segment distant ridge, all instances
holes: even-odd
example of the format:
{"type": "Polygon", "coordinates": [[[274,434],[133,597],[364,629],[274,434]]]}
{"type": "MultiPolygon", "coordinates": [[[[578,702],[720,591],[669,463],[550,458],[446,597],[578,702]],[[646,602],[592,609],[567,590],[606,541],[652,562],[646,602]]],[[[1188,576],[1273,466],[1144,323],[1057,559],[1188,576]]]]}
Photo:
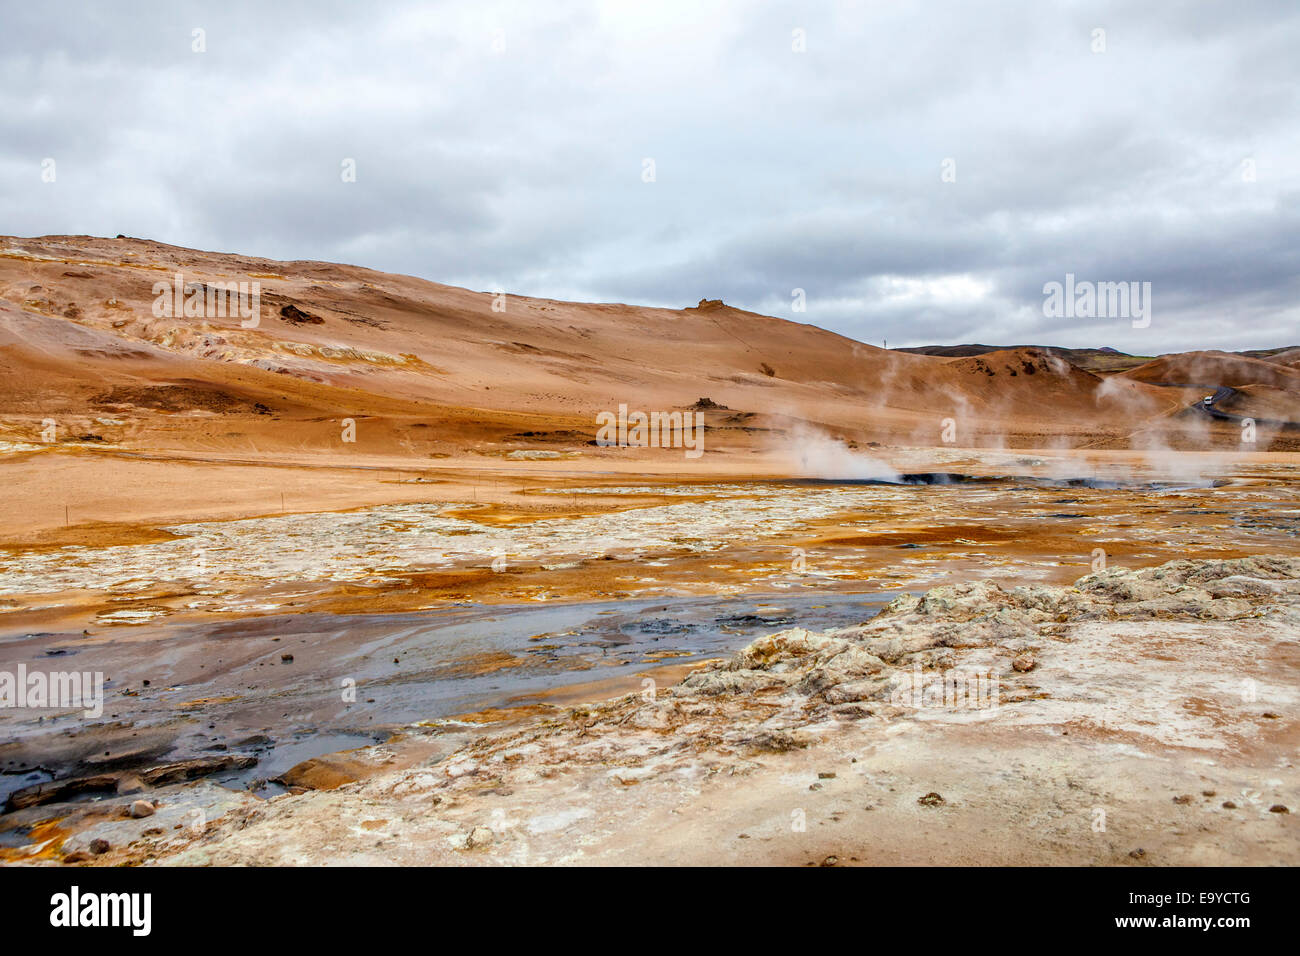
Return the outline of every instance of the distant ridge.
{"type": "Polygon", "coordinates": [[[1026,345],[996,346],[981,344],[960,344],[949,346],[925,346],[897,349],[897,351],[949,358],[962,358],[984,355],[994,352],[1032,349],[1055,355],[1082,369],[1092,372],[1115,372],[1137,367],[1151,360],[1151,356],[1133,356],[1110,347],[1078,349],[1038,345],[1026,345]]]}

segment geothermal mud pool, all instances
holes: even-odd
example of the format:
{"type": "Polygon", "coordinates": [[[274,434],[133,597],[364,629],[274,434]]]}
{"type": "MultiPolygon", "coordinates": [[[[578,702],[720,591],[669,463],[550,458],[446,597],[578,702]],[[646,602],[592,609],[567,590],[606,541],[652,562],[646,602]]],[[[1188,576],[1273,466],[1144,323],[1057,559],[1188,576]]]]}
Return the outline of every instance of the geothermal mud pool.
{"type": "MultiPolygon", "coordinates": [[[[869,667],[870,687],[830,692],[817,681],[798,685],[800,706],[775,702],[790,682],[718,683],[718,661],[776,631],[840,634],[867,625],[888,601],[946,583],[983,580],[995,588],[1067,584],[1108,564],[1145,568],[1179,558],[1215,559],[1300,554],[1300,514],[1291,467],[1225,467],[1210,475],[1094,474],[1077,481],[1040,459],[1019,459],[1025,475],[962,478],[962,472],[913,476],[910,484],[796,481],[564,486],[526,496],[563,511],[529,511],[517,497],[473,504],[437,502],[167,526],[165,539],[108,547],[27,548],[0,555],[0,666],[104,672],[104,713],[88,722],[78,712],[2,713],[0,845],[8,859],[56,859],[82,851],[97,833],[114,844],[200,837],[212,821],[302,794],[426,765],[581,702],[631,695],[693,694],[746,697],[728,734],[754,734],[755,713],[856,706],[852,720],[880,716],[882,677],[869,667]],[[167,823],[121,819],[121,805],[144,793],[167,823]]],[[[1085,719],[1120,725],[1165,721],[1175,690],[1167,674],[1147,677],[1163,688],[1147,719],[1102,706],[1085,719]]],[[[1114,676],[1081,658],[1048,695],[1091,697],[1114,676]]],[[[1178,738],[1159,746],[1222,749],[1215,729],[1198,735],[1194,713],[1178,738]]],[[[987,639],[1018,653],[1028,646],[1024,621],[987,639]]],[[[1289,618],[1269,634],[1290,666],[1295,630],[1289,618]]],[[[1024,701],[1039,700],[1018,669],[1003,675],[1024,701]]],[[[1275,711],[1292,708],[1291,691],[1268,682],[1275,711]]],[[[1179,605],[1158,614],[1195,621],[1208,612],[1179,605]]],[[[1052,706],[1041,702],[1025,721],[1052,724],[1052,706]]],[[[901,669],[905,651],[890,657],[871,651],[872,659],[901,669]]],[[[945,662],[929,653],[911,663],[931,669],[945,662]]],[[[981,658],[981,667],[1004,667],[998,652],[981,658]]],[[[1243,585],[1247,597],[1274,593],[1262,585],[1243,585]]],[[[1234,620],[1260,616],[1234,604],[1234,620]]],[[[1269,566],[1267,581],[1291,573],[1269,566]]]]}

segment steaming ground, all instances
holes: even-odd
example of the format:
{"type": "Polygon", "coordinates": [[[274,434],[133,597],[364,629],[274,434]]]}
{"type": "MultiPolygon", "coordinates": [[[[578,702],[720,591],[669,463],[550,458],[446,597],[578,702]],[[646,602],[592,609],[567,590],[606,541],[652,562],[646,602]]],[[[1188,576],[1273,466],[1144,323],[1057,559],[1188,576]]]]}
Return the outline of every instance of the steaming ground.
{"type": "Polygon", "coordinates": [[[201,826],[144,829],[109,813],[80,809],[46,825],[41,836],[84,860],[91,834],[110,834],[115,842],[100,862],[203,864],[698,864],[767,863],[841,865],[884,863],[1190,865],[1287,863],[1300,851],[1300,836],[1292,822],[1300,781],[1295,765],[1300,641],[1300,558],[1174,561],[1138,572],[1114,568],[1082,577],[1071,587],[956,584],[898,598],[868,622],[814,633],[795,626],[756,640],[729,659],[699,668],[682,682],[575,707],[549,707],[513,724],[441,726],[417,748],[409,735],[299,768],[299,791],[258,803],[250,797],[218,804],[210,788],[167,788],[157,795],[170,821],[198,804],[217,816],[201,826]],[[944,674],[978,674],[993,694],[947,699],[944,674]]]}
{"type": "Polygon", "coordinates": [[[1296,529],[1291,466],[1278,473],[1266,462],[1229,465],[1213,457],[1172,470],[1130,462],[1097,462],[960,451],[937,453],[896,451],[898,461],[927,461],[939,471],[914,474],[843,449],[816,462],[826,486],[778,480],[594,486],[571,479],[533,488],[529,495],[507,490],[494,501],[438,501],[436,487],[421,491],[427,501],[244,519],[159,525],[154,536],[132,543],[26,548],[0,555],[1,621],[16,628],[63,630],[266,613],[281,610],[345,610],[370,603],[390,610],[435,608],[454,600],[564,601],[621,594],[721,594],[809,587],[915,588],[932,585],[951,573],[973,578],[1014,568],[1023,579],[1059,580],[1092,563],[1097,547],[1116,559],[1154,561],[1181,554],[1236,555],[1294,546],[1296,529]],[[922,490],[907,482],[938,482],[922,490]]]}
{"type": "MultiPolygon", "coordinates": [[[[107,777],[109,785],[0,815],[0,845],[8,860],[76,860],[97,837],[116,848],[99,862],[179,857],[187,862],[415,862],[716,861],[799,862],[831,855],[855,862],[922,862],[948,851],[969,862],[1132,861],[1123,841],[1098,846],[1025,836],[1063,759],[1096,799],[1118,800],[1128,834],[1134,813],[1157,831],[1144,850],[1182,831],[1151,794],[1199,766],[1199,789],[1290,803],[1295,780],[1239,719],[1228,744],[1213,724],[1193,738],[1138,744],[1143,720],[1177,728],[1186,709],[1220,708],[1236,673],[1226,660],[1188,659],[1188,667],[1222,670],[1214,697],[1186,688],[1161,653],[1128,647],[1129,667],[1168,688],[1153,713],[1137,721],[1120,699],[1087,716],[1053,716],[1046,699],[1091,698],[1112,676],[1106,656],[1060,657],[1063,683],[1022,696],[1017,718],[978,726],[927,711],[905,718],[868,700],[820,717],[754,690],[716,713],[684,701],[656,736],[672,751],[707,725],[723,728],[724,741],[683,763],[678,758],[614,776],[623,809],[611,806],[579,751],[559,743],[538,778],[500,784],[442,799],[436,839],[382,799],[389,857],[338,841],[313,849],[292,842],[278,814],[302,813],[331,834],[376,790],[396,786],[395,774],[452,772],[458,748],[499,747],[540,720],[568,722],[571,704],[642,692],[647,678],[663,689],[763,634],[860,609],[866,619],[889,597],[967,581],[1006,589],[1068,585],[1098,565],[1144,568],[1186,558],[1219,563],[1261,554],[1300,556],[1299,463],[1274,455],[1234,461],[1207,455],[1171,473],[1145,457],[886,448],[884,469],[868,455],[841,455],[837,481],[894,481],[921,468],[978,480],[939,485],[815,483],[793,478],[629,482],[611,475],[534,473],[527,495],[504,478],[494,486],[394,482],[426,501],[158,527],[158,534],[129,544],[89,543],[12,550],[0,565],[0,666],[49,666],[49,655],[110,674],[104,719],[86,727],[74,714],[4,720],[10,742],[0,753],[14,785],[107,777]],[[802,809],[818,774],[846,762],[880,793],[868,801],[886,814],[846,829],[849,792],[826,803],[814,837],[791,842],[772,821],[802,809]],[[170,821],[200,808],[211,825],[201,835],[123,818],[113,790],[167,763],[202,775],[194,782],[143,787],[170,821]],[[940,830],[952,843],[887,838],[891,828],[914,825],[909,801],[934,789],[966,810],[940,830]],[[731,735],[812,734],[814,742],[778,756],[728,763],[731,735]],[[623,819],[654,820],[674,807],[696,821],[664,842],[608,837],[623,819]],[[1080,741],[1108,724],[1105,754],[1096,760],[1053,751],[1066,730],[1080,741]],[[981,784],[993,753],[1023,772],[996,785],[981,784]],[[259,852],[232,837],[234,820],[258,820],[259,852]],[[749,777],[754,792],[706,786],[720,771],[749,777]],[[982,844],[988,827],[1020,840],[1017,852],[982,844]],[[477,826],[491,830],[494,849],[464,856],[477,826]],[[357,704],[338,704],[336,687],[347,676],[357,680],[357,704]],[[596,625],[604,613],[637,608],[616,631],[596,625]],[[463,615],[462,641],[430,643],[463,615]],[[702,618],[681,617],[690,600],[718,609],[702,618]],[[702,800],[731,821],[710,832],[702,800]],[[1022,726],[1055,728],[1044,738],[1005,735],[1022,726]],[[446,719],[456,697],[479,709],[446,719]],[[551,831],[582,851],[550,846],[551,831]],[[436,499],[445,488],[467,493],[458,501],[436,499]],[[440,692],[421,708],[420,687],[440,692]]],[[[1259,706],[1291,734],[1292,704],[1276,684],[1293,664],[1294,632],[1237,607],[1233,641],[1263,640],[1250,657],[1285,669],[1241,672],[1268,691],[1259,706]]],[[[1228,840],[1218,819],[1196,845],[1209,861],[1275,862],[1286,841],[1258,851],[1228,840]]],[[[1193,649],[1220,638],[1156,619],[1163,647],[1193,649]]],[[[1016,624],[997,630],[1010,653],[1044,646],[1016,624]]],[[[1282,825],[1266,808],[1249,812],[1248,833],[1282,825]]],[[[1108,645],[1150,638],[1150,625],[1106,635],[1108,645]]],[[[615,746],[615,766],[641,750],[630,743],[615,746]]],[[[1246,582],[1231,587],[1266,596],[1277,587],[1246,582]]]]}
{"type": "Polygon", "coordinates": [[[791,473],[811,478],[847,480],[859,480],[900,481],[900,473],[887,463],[861,451],[853,449],[823,432],[803,428],[795,430],[781,448],[779,455],[797,465],[791,473]]]}
{"type": "Polygon", "coordinates": [[[73,712],[0,710],[1,857],[35,863],[244,862],[892,862],[1279,863],[1295,859],[1295,782],[1295,558],[1300,551],[1300,388],[1293,354],[1194,353],[1082,367],[1037,347],[948,356],[892,352],[711,301],[680,310],[509,297],[502,312],[491,295],[336,264],[270,262],[121,238],[0,239],[0,669],[81,667],[107,675],[104,717],[88,722],[73,712]],[[958,666],[995,672],[1008,697],[996,716],[897,704],[881,681],[958,666]],[[261,322],[154,315],[152,285],[179,272],[196,281],[262,282],[261,322]],[[703,452],[596,444],[596,421],[617,408],[704,416],[703,452]],[[152,817],[124,813],[135,799],[153,802],[152,817]]]}

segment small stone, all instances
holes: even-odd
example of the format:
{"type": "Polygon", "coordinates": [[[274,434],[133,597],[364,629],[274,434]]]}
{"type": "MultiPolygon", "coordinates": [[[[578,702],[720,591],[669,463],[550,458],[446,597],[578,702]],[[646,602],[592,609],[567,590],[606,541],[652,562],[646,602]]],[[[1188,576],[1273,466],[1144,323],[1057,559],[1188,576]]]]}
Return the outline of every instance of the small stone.
{"type": "Polygon", "coordinates": [[[166,831],[161,827],[151,827],[142,831],[142,835],[147,836],[156,836],[161,835],[166,831]]]}
{"type": "Polygon", "coordinates": [[[1273,813],[1286,814],[1290,812],[1289,808],[1281,804],[1275,804],[1269,808],[1269,812],[1273,813]]]}
{"type": "Polygon", "coordinates": [[[1212,790],[1202,790],[1202,795],[1207,798],[1211,798],[1216,796],[1216,792],[1212,790]]]}
{"type": "Polygon", "coordinates": [[[818,772],[818,779],[835,779],[837,774],[833,772],[818,772]]]}
{"type": "Polygon", "coordinates": [[[90,860],[90,856],[84,852],[78,851],[65,855],[62,859],[63,864],[72,864],[84,862],[90,860]]]}
{"type": "Polygon", "coordinates": [[[1036,667],[1036,660],[1033,654],[1027,653],[1022,653],[1014,658],[1012,662],[1013,669],[1019,672],[1028,672],[1032,670],[1036,667]]]}
{"type": "Polygon", "coordinates": [[[1222,803],[1222,807],[1229,810],[1236,809],[1237,805],[1232,801],[1226,801],[1222,803]]]}
{"type": "Polygon", "coordinates": [[[466,849],[472,849],[478,847],[490,845],[494,841],[495,835],[491,829],[487,827],[480,826],[474,828],[466,839],[466,849]]]}
{"type": "Polygon", "coordinates": [[[823,785],[820,783],[814,783],[809,786],[809,791],[817,791],[823,789],[823,785]]]}
{"type": "Polygon", "coordinates": [[[1192,801],[1192,796],[1189,794],[1184,794],[1173,797],[1173,801],[1175,804],[1182,805],[1190,804],[1192,801]]]}
{"type": "Polygon", "coordinates": [[[100,838],[96,838],[89,843],[89,848],[92,853],[99,855],[107,852],[111,849],[111,845],[106,839],[100,838]]]}
{"type": "Polygon", "coordinates": [[[917,802],[921,805],[926,806],[939,806],[945,803],[944,798],[938,793],[932,791],[919,798],[917,802]]]}
{"type": "Polygon", "coordinates": [[[144,818],[151,816],[155,813],[155,808],[153,804],[146,800],[136,800],[130,805],[129,812],[130,816],[137,819],[144,818]]]}
{"type": "Polygon", "coordinates": [[[838,865],[839,861],[838,857],[833,855],[829,855],[819,864],[823,867],[833,867],[838,865]]]}
{"type": "Polygon", "coordinates": [[[289,653],[283,653],[280,658],[281,662],[286,663],[290,663],[294,661],[294,655],[289,653]]]}
{"type": "Polygon", "coordinates": [[[1131,858],[1138,859],[1145,857],[1145,850],[1140,848],[1130,851],[1129,855],[1131,858]]]}

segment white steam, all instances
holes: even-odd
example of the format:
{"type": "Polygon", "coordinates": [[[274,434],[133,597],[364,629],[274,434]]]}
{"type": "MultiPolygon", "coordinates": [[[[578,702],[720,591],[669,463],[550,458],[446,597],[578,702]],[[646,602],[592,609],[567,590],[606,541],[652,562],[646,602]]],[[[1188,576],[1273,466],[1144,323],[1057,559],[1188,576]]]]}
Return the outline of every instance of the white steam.
{"type": "Polygon", "coordinates": [[[849,447],[844,442],[809,427],[801,426],[791,430],[787,444],[778,450],[788,459],[791,472],[802,477],[844,480],[868,480],[901,481],[900,473],[887,463],[849,447]]]}

